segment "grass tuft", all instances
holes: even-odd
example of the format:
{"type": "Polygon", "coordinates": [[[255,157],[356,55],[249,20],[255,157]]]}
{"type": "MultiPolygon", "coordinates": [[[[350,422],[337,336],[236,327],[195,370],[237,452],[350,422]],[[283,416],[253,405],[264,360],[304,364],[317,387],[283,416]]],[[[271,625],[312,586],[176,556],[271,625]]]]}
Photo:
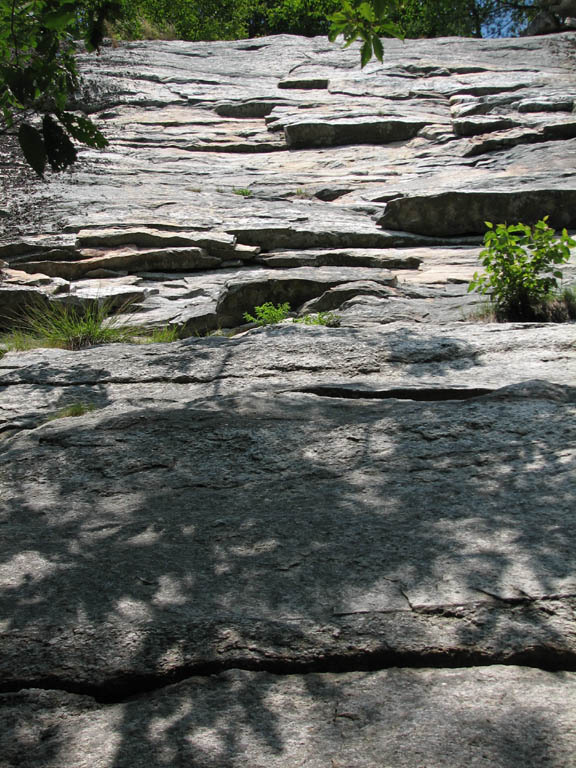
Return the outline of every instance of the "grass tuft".
{"type": "Polygon", "coordinates": [[[177,325],[151,329],[136,328],[131,325],[119,324],[128,304],[113,312],[110,302],[92,302],[87,306],[79,307],[52,301],[48,306],[40,305],[29,308],[24,316],[14,320],[14,329],[0,336],[0,342],[6,351],[25,351],[41,347],[77,350],[96,345],[121,342],[126,343],[169,343],[181,339],[181,333],[177,325]]]}
{"type": "Polygon", "coordinates": [[[144,329],[134,332],[132,340],[138,343],[171,343],[181,339],[181,332],[179,327],[174,325],[168,325],[160,328],[144,329]]]}
{"type": "Polygon", "coordinates": [[[78,417],[95,410],[96,406],[92,403],[80,402],[74,402],[50,415],[46,419],[46,421],[51,421],[63,418],[72,417],[78,417]]]}
{"type": "Polygon", "coordinates": [[[112,314],[109,302],[93,302],[86,306],[80,307],[54,301],[45,306],[39,305],[28,308],[26,315],[15,322],[15,329],[4,336],[2,342],[11,349],[20,351],[40,347],[49,347],[76,350],[95,345],[129,340],[134,331],[130,327],[118,325],[120,310],[112,314]]]}
{"type": "Polygon", "coordinates": [[[529,316],[533,321],[538,322],[564,323],[576,320],[576,289],[573,287],[563,289],[558,293],[552,293],[531,305],[529,316]]]}
{"type": "Polygon", "coordinates": [[[563,288],[559,293],[552,293],[524,305],[514,311],[508,308],[502,309],[495,306],[493,302],[488,302],[477,307],[467,318],[473,321],[480,322],[527,322],[550,323],[564,323],[576,321],[576,287],[563,288]]]}

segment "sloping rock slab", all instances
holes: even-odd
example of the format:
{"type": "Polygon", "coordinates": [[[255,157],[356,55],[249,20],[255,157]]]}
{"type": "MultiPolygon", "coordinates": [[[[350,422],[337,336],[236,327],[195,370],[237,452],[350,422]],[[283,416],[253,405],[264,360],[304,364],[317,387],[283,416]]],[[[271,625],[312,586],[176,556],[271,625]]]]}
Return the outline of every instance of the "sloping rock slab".
{"type": "Polygon", "coordinates": [[[169,345],[108,345],[105,358],[100,347],[73,352],[53,349],[8,354],[0,360],[0,395],[3,414],[35,408],[35,393],[65,392],[71,397],[76,387],[91,386],[98,393],[107,393],[106,404],[126,399],[133,404],[137,389],[145,399],[147,388],[152,387],[152,400],[186,402],[208,396],[260,390],[270,392],[343,384],[359,391],[388,388],[444,388],[448,381],[451,387],[467,389],[473,386],[492,390],[505,385],[523,383],[528,375],[548,382],[548,386],[572,385],[576,379],[576,352],[572,325],[481,324],[417,325],[407,328],[401,323],[392,323],[384,329],[373,324],[362,329],[346,328],[330,329],[292,325],[259,329],[231,338],[193,338],[169,345]]]}
{"type": "Polygon", "coordinates": [[[310,386],[294,392],[131,407],[110,407],[79,418],[56,421],[2,443],[0,458],[2,542],[0,605],[4,620],[0,636],[0,683],[5,690],[47,685],[111,695],[154,682],[232,666],[319,670],[333,664],[402,663],[409,659],[436,665],[455,658],[468,663],[509,662],[576,668],[576,638],[572,630],[576,588],[576,535],[572,521],[576,466],[576,389],[542,384],[515,386],[501,390],[446,388],[395,389],[383,381],[379,392],[310,386]]]}
{"type": "Polygon", "coordinates": [[[571,768],[576,747],[572,716],[576,708],[576,679],[573,673],[548,673],[533,669],[493,667],[468,669],[392,669],[376,672],[279,676],[273,674],[233,671],[214,677],[189,680],[123,703],[99,705],[88,697],[56,691],[32,690],[0,697],[0,745],[3,768],[131,768],[135,766],[186,768],[192,765],[202,768],[298,768],[367,768],[431,766],[442,768],[489,765],[494,768],[571,768]]]}

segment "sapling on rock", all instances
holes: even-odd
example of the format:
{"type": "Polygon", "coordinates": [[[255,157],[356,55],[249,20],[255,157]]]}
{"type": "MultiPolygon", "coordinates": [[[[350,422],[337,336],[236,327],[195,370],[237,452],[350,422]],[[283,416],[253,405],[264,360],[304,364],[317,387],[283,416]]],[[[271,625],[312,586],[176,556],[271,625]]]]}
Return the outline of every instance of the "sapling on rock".
{"type": "Polygon", "coordinates": [[[557,238],[553,229],[547,225],[548,215],[531,227],[522,223],[513,225],[485,223],[488,228],[484,238],[485,249],[480,253],[480,260],[485,269],[483,274],[475,273],[468,287],[469,292],[474,290],[489,296],[497,320],[520,321],[566,320],[570,318],[572,304],[569,300],[569,291],[561,291],[562,272],[559,266],[568,262],[571,256],[571,248],[576,246],[576,241],[569,236],[565,228],[557,238]]]}

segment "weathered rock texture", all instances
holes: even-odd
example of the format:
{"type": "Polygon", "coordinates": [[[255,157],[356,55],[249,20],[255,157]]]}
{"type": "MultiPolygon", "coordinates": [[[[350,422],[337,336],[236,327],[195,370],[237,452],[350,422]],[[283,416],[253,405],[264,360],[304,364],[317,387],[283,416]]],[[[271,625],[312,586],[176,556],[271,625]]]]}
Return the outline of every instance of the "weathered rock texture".
{"type": "Polygon", "coordinates": [[[358,68],[358,51],[289,36],[231,43],[133,42],[84,60],[85,89],[76,106],[92,114],[112,141],[105,152],[82,152],[78,168],[43,185],[14,186],[2,202],[0,319],[6,327],[33,299],[37,302],[131,302],[125,322],[147,326],[175,325],[191,337],[169,345],[116,345],[75,352],[43,349],[0,358],[0,768],[274,767],[351,768],[575,767],[576,667],[576,353],[574,325],[473,323],[480,299],[466,290],[475,270],[485,221],[533,221],[547,214],[554,225],[576,229],[576,32],[544,39],[387,41],[385,64],[358,68]],[[290,303],[295,313],[335,311],[342,327],[322,328],[292,323],[225,336],[199,335],[241,325],[244,313],[267,300],[290,303]],[[80,417],[50,420],[78,402],[94,409],[80,417]]]}

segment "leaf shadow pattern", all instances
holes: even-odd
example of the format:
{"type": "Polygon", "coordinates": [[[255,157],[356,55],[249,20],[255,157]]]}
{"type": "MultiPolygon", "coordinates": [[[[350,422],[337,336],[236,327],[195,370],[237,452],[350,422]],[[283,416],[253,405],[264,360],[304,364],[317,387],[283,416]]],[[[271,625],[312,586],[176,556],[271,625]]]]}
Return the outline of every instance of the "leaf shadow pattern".
{"type": "MultiPolygon", "coordinates": [[[[347,742],[334,707],[368,673],[356,672],[343,684],[341,672],[364,669],[392,675],[391,666],[422,668],[522,662],[552,669],[575,663],[562,614],[576,593],[573,525],[575,420],[573,397],[557,402],[534,391],[533,396],[495,395],[459,402],[353,401],[296,393],[259,393],[215,398],[206,404],[163,403],[150,408],[114,408],[43,427],[14,439],[0,453],[2,532],[2,691],[42,687],[97,698],[67,726],[61,725],[61,708],[34,731],[14,728],[7,765],[62,767],[85,759],[108,768],[183,766],[287,765],[304,763],[314,750],[346,765],[347,742]]],[[[509,730],[516,699],[492,716],[488,748],[494,765],[511,768],[526,730],[509,730]]],[[[528,709],[521,720],[531,734],[542,733],[536,766],[563,737],[547,714],[528,709]]],[[[430,700],[430,683],[413,686],[411,705],[416,710],[430,700]]],[[[454,723],[464,723],[465,715],[455,707],[454,723]]],[[[481,713],[469,716],[483,732],[481,713]]],[[[363,728],[370,732],[372,720],[364,713],[363,728]]]]}

